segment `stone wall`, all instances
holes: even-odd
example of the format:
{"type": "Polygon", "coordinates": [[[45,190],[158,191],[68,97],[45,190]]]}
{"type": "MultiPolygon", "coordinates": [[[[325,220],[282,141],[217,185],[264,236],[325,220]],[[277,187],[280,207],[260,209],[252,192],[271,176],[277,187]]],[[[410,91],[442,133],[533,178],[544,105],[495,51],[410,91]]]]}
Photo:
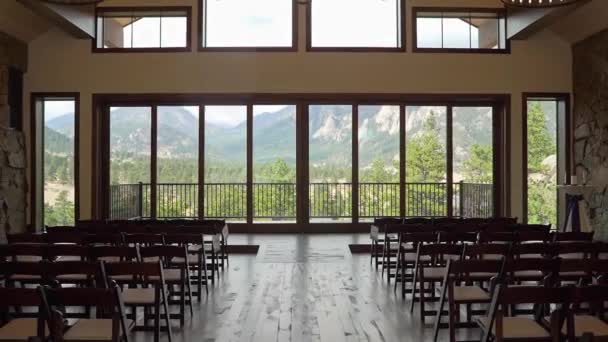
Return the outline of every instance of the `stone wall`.
{"type": "Polygon", "coordinates": [[[595,188],[593,195],[588,200],[591,219],[597,238],[608,241],[608,29],[595,35],[575,45],[573,49],[574,110],[574,116],[575,130],[574,134],[575,144],[574,148],[577,176],[595,188]]]}
{"type": "Polygon", "coordinates": [[[0,32],[0,244],[6,242],[6,234],[16,233],[25,231],[26,199],[26,168],[25,145],[23,133],[9,128],[10,116],[10,109],[8,99],[9,66],[17,67],[24,70],[26,62],[27,50],[26,45],[0,32]]]}

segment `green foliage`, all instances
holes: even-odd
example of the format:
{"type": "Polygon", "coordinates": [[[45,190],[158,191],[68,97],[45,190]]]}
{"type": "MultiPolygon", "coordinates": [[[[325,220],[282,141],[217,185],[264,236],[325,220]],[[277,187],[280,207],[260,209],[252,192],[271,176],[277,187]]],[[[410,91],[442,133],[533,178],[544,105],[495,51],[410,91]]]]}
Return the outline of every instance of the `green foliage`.
{"type": "Polygon", "coordinates": [[[440,140],[440,132],[436,120],[435,113],[431,112],[424,125],[423,130],[407,141],[407,157],[406,161],[407,181],[416,183],[421,182],[430,182],[434,183],[441,182],[445,182],[447,162],[445,145],[440,140]]]}
{"type": "Polygon", "coordinates": [[[469,157],[462,164],[463,179],[465,182],[489,184],[492,184],[493,180],[493,150],[491,145],[485,145],[473,144],[471,147],[469,157]]]}
{"type": "Polygon", "coordinates": [[[531,102],[527,113],[528,169],[528,223],[556,224],[557,220],[557,196],[554,176],[548,168],[542,164],[544,160],[553,155],[557,152],[556,140],[549,131],[548,127],[551,127],[550,118],[543,110],[542,105],[538,102],[531,102]]]}
{"type": "Polygon", "coordinates": [[[44,224],[48,226],[67,226],[74,225],[75,221],[75,207],[73,202],[68,199],[68,193],[65,191],[61,191],[58,196],[56,200],[54,205],[52,206],[47,203],[44,204],[44,224]]]}

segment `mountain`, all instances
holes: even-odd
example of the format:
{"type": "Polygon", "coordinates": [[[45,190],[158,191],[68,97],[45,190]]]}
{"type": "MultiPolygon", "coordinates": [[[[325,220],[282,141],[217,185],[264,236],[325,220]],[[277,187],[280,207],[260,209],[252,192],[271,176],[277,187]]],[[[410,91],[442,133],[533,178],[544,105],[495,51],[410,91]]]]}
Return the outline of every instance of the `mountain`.
{"type": "Polygon", "coordinates": [[[69,137],[45,125],[44,130],[44,140],[45,152],[58,155],[72,155],[74,151],[74,147],[73,140],[69,137]]]}
{"type": "Polygon", "coordinates": [[[49,127],[55,131],[64,135],[70,138],[74,138],[74,113],[67,113],[62,115],[61,115],[54,118],[45,122],[45,126],[49,127]]]}
{"type": "MultiPolygon", "coordinates": [[[[335,105],[309,106],[309,151],[311,164],[346,163],[350,162],[352,119],[351,107],[335,105]]],[[[399,106],[360,106],[359,111],[359,158],[362,165],[370,164],[377,157],[388,162],[398,157],[399,143],[399,106]]],[[[296,133],[295,107],[288,106],[278,111],[262,113],[253,117],[253,141],[254,163],[266,163],[281,158],[295,165],[296,133]]],[[[158,158],[198,158],[198,145],[199,119],[183,107],[160,107],[158,114],[158,158]]],[[[151,112],[149,108],[122,107],[111,112],[111,151],[130,155],[150,155],[151,112]]],[[[467,158],[470,146],[475,143],[492,144],[492,117],[490,108],[459,107],[454,109],[453,123],[454,159],[456,166],[467,158]]],[[[246,123],[242,122],[233,127],[205,122],[205,149],[207,161],[220,160],[242,163],[246,163],[246,123]]],[[[407,107],[406,134],[409,140],[421,131],[429,117],[434,116],[442,142],[446,140],[446,110],[439,107],[413,107],[407,107]]]]}

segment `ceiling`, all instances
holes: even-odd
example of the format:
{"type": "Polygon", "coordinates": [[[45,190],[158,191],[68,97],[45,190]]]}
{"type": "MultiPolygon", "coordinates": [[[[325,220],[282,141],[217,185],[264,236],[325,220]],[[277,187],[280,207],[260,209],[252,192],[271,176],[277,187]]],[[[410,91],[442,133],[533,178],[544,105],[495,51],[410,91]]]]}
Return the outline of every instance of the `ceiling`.
{"type": "Polygon", "coordinates": [[[0,3],[0,31],[4,32],[24,42],[29,42],[45,32],[51,27],[51,24],[44,18],[38,15],[14,0],[2,0],[0,3]]]}

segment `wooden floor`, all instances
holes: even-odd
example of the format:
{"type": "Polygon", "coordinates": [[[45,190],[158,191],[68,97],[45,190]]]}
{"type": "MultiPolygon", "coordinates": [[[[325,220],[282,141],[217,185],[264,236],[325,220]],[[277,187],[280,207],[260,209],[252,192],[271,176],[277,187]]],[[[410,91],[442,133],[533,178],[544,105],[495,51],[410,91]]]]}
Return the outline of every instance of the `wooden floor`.
{"type": "MultiPolygon", "coordinates": [[[[409,301],[404,301],[386,283],[369,263],[369,254],[352,255],[348,249],[348,243],[365,243],[369,237],[365,235],[257,235],[253,236],[231,236],[231,243],[253,243],[261,245],[258,255],[237,255],[231,256],[229,269],[225,271],[208,296],[201,304],[196,304],[194,317],[188,319],[185,327],[174,327],[174,340],[179,341],[327,341],[331,342],[352,341],[432,341],[432,329],[429,322],[424,328],[418,318],[409,314],[409,301]]],[[[135,336],[136,341],[146,341],[151,339],[150,334],[137,332],[135,336]]],[[[478,338],[479,333],[474,330],[470,336],[466,333],[459,336],[460,340],[478,338]]],[[[444,342],[447,336],[444,330],[439,339],[444,342]]]]}

